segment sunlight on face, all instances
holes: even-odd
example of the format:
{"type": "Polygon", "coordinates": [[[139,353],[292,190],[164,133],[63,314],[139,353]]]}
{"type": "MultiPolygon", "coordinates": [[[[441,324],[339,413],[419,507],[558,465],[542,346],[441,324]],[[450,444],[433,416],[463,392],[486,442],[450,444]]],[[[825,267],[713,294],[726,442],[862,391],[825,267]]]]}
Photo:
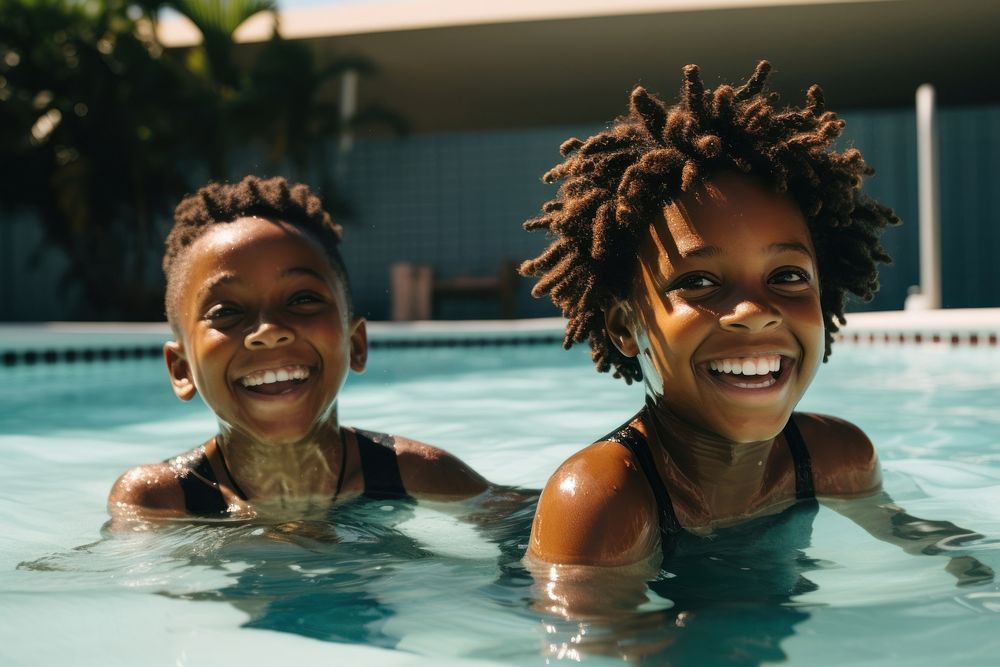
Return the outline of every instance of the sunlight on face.
{"type": "Polygon", "coordinates": [[[640,269],[629,313],[648,392],[672,412],[693,425],[738,442],[765,439],[778,433],[814,376],[822,355],[824,334],[815,251],[803,215],[790,199],[764,190],[745,176],[720,176],[666,207],[662,218],[654,220],[640,246],[640,269]]]}

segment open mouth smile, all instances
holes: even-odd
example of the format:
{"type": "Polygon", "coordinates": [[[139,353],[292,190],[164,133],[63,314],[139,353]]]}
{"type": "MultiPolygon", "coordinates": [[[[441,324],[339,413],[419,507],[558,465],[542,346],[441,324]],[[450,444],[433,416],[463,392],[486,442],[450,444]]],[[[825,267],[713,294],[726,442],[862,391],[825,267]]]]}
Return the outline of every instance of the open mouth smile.
{"type": "Polygon", "coordinates": [[[794,359],[778,354],[759,355],[723,358],[711,360],[704,365],[710,378],[725,388],[748,391],[761,391],[782,386],[788,378],[788,371],[794,363],[794,359]]]}
{"type": "Polygon", "coordinates": [[[308,381],[313,372],[310,367],[303,365],[290,365],[268,369],[254,371],[236,380],[236,384],[248,392],[264,396],[272,396],[288,394],[293,392],[308,381]]]}

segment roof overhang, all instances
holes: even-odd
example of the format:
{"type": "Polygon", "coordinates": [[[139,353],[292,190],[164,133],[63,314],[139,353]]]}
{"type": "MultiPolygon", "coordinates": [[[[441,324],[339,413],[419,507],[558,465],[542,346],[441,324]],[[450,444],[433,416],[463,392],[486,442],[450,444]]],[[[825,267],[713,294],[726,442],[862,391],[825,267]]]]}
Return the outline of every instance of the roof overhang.
{"type": "MultiPolygon", "coordinates": [[[[361,101],[377,101],[400,112],[418,132],[603,122],[624,111],[629,90],[639,83],[671,100],[680,85],[680,67],[691,62],[699,64],[707,85],[742,80],[762,57],[775,64],[772,86],[790,102],[799,102],[809,84],[820,82],[833,109],[911,106],[917,85],[932,82],[943,105],[1000,101],[995,63],[1000,62],[1000,2],[989,0],[635,0],[606,1],[511,0],[501,3],[474,3],[463,0],[412,0],[355,5],[291,9],[280,12],[281,35],[307,43],[323,64],[344,56],[364,56],[378,68],[378,75],[362,82],[361,101]]],[[[237,33],[241,60],[248,63],[271,33],[273,17],[262,14],[246,22],[237,33]]],[[[198,31],[181,19],[161,22],[159,37],[166,46],[179,48],[197,43],[198,31]]]]}

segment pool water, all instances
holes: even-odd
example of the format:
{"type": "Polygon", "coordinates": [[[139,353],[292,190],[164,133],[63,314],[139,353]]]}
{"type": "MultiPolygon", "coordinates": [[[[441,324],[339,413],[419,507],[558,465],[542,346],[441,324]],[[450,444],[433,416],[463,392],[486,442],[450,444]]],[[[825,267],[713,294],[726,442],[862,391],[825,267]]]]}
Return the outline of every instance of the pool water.
{"type": "MultiPolygon", "coordinates": [[[[3,368],[0,379],[0,664],[207,665],[288,661],[393,665],[539,665],[562,661],[620,665],[623,655],[655,665],[754,665],[784,662],[806,665],[994,665],[1000,652],[1000,588],[995,580],[957,577],[956,562],[1000,570],[1000,349],[840,346],[799,408],[843,416],[865,428],[881,452],[887,492],[913,516],[956,523],[984,536],[937,555],[912,555],[872,536],[836,511],[808,506],[692,541],[668,564],[637,611],[608,618],[569,620],[540,611],[539,593],[521,562],[531,520],[532,498],[504,510],[395,501],[352,502],[323,517],[276,525],[225,522],[177,525],[122,534],[103,531],[106,492],[118,474],[133,464],[160,460],[192,446],[213,432],[214,419],[203,405],[176,401],[159,362],[147,360],[3,368]]],[[[454,452],[495,482],[536,490],[569,454],[624,421],[642,405],[642,391],[592,371],[586,351],[533,347],[374,350],[368,372],[351,378],[340,402],[344,422],[426,440],[454,452]]]]}

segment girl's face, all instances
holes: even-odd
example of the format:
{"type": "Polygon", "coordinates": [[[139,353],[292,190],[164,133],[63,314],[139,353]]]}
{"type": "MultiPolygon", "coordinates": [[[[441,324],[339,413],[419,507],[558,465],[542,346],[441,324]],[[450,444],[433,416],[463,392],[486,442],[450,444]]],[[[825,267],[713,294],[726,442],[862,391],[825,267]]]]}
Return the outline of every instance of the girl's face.
{"type": "Polygon", "coordinates": [[[723,174],[665,208],[641,242],[639,271],[631,300],[618,303],[607,311],[608,332],[624,354],[638,357],[649,393],[675,416],[702,430],[734,442],[753,442],[777,436],[812,379],[821,360],[825,342],[815,250],[802,213],[789,198],[766,191],[744,176],[723,174]]]}

